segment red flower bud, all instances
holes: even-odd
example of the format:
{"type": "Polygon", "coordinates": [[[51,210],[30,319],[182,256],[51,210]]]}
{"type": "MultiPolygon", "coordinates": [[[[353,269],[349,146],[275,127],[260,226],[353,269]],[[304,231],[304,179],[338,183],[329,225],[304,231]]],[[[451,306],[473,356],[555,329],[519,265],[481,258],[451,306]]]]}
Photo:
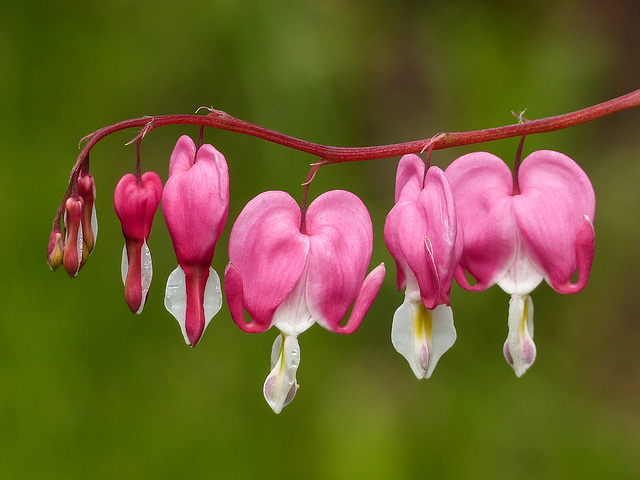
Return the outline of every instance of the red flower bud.
{"type": "Polygon", "coordinates": [[[66,235],[63,256],[63,261],[64,267],[68,274],[73,278],[76,276],[82,265],[83,249],[83,232],[82,225],[83,199],[81,198],[69,198],[65,203],[65,209],[64,220],[66,235]]]}

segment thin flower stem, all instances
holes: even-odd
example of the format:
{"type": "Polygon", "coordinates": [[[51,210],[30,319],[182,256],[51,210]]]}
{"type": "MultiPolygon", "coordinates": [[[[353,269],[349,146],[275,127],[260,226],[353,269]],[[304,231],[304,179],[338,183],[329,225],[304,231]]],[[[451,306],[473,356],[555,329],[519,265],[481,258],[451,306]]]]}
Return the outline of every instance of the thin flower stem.
{"type": "Polygon", "coordinates": [[[321,161],[312,164],[306,180],[304,184],[301,212],[301,221],[300,232],[306,235],[306,217],[307,203],[309,187],[316,174],[320,167],[327,164],[327,162],[321,161]]]}
{"type": "Polygon", "coordinates": [[[519,180],[519,170],[522,160],[522,153],[525,139],[527,135],[523,135],[520,139],[517,149],[514,164],[512,175],[513,183],[513,188],[512,195],[520,195],[519,180]]]}
{"type": "Polygon", "coordinates": [[[428,139],[379,146],[357,147],[339,147],[322,145],[292,137],[233,117],[222,111],[209,108],[210,112],[206,115],[176,115],[148,116],[123,121],[102,128],[85,137],[81,141],[87,140],[71,170],[69,187],[59,208],[60,215],[65,202],[69,197],[82,167],[86,168],[90,151],[100,140],[113,133],[130,128],[142,128],[141,132],[130,143],[144,137],[149,131],[162,126],[180,124],[191,124],[216,128],[256,137],[319,157],[323,165],[394,157],[410,153],[421,153],[428,149],[436,150],[486,142],[514,137],[554,131],[570,127],[630,108],[640,106],[640,89],[599,104],[566,114],[499,127],[465,132],[442,133],[428,139]]]}
{"type": "Polygon", "coordinates": [[[142,187],[142,182],[141,178],[142,174],[141,169],[141,148],[142,138],[143,137],[139,136],[136,141],[136,157],[137,155],[136,164],[136,169],[135,174],[137,182],[138,187],[142,187]]]}
{"type": "MultiPolygon", "coordinates": [[[[167,125],[184,124],[201,125],[200,136],[204,126],[226,130],[259,138],[316,156],[321,159],[317,167],[311,169],[309,181],[321,165],[387,158],[407,154],[455,147],[486,142],[514,137],[554,131],[570,127],[630,108],[640,106],[640,89],[599,104],[566,114],[499,127],[465,132],[442,133],[428,139],[379,146],[359,147],[339,147],[322,145],[292,137],[233,117],[222,111],[206,108],[211,112],[206,115],[174,115],[148,116],[122,121],[102,128],[82,138],[80,142],[86,141],[71,171],[69,184],[62,201],[57,210],[53,225],[59,227],[66,200],[74,193],[81,170],[88,171],[89,154],[92,148],[101,140],[112,133],[131,128],[141,128],[141,132],[128,144],[138,141],[138,146],[144,136],[153,129],[167,125]]],[[[306,209],[307,183],[303,200],[303,209],[306,209]]],[[[300,228],[305,228],[304,221],[300,228]]]]}
{"type": "Polygon", "coordinates": [[[236,118],[222,111],[212,109],[208,115],[168,115],[131,119],[104,127],[85,137],[87,142],[79,155],[72,173],[83,163],[89,152],[98,141],[111,134],[129,128],[144,127],[144,134],[158,127],[177,124],[190,124],[216,128],[256,137],[319,157],[327,164],[359,161],[393,157],[411,153],[421,153],[427,146],[435,150],[480,143],[520,136],[554,131],[570,127],[630,108],[640,106],[640,89],[611,100],[577,111],[561,115],[505,126],[472,131],[444,133],[433,138],[387,145],[362,147],[339,147],[322,145],[292,137],[236,118]]]}

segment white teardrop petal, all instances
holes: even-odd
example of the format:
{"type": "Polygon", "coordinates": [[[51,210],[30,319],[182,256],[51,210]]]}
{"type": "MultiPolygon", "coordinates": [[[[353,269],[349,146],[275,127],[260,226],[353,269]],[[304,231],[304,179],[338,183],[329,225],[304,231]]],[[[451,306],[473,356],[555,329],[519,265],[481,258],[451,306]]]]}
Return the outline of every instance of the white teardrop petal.
{"type": "Polygon", "coordinates": [[[413,372],[418,379],[425,378],[428,367],[428,346],[425,339],[417,338],[415,333],[413,315],[411,306],[414,302],[405,297],[404,301],[394,313],[391,336],[393,346],[408,362],[413,372]]]}
{"type": "Polygon", "coordinates": [[[295,336],[281,334],[276,339],[272,347],[271,360],[272,369],[264,384],[263,392],[266,400],[275,413],[280,413],[283,407],[292,401],[297,391],[296,374],[300,361],[300,351],[298,342],[295,336]]]}
{"type": "Polygon", "coordinates": [[[126,284],[126,280],[128,272],[129,265],[128,264],[128,257],[126,247],[126,243],[123,248],[123,252],[121,264],[121,272],[123,284],[126,284]]]}
{"type": "Polygon", "coordinates": [[[186,331],[186,289],[185,274],[182,268],[179,266],[169,274],[165,291],[165,307],[176,319],[180,325],[183,336],[188,345],[190,343],[186,331]]]}
{"type": "MultiPolygon", "coordinates": [[[[97,219],[95,203],[94,203],[92,207],[91,222],[91,228],[93,233],[94,239],[94,248],[95,250],[95,245],[97,241],[98,227],[98,223],[97,219]]],[[[95,185],[94,187],[94,201],[95,199],[95,185]]]]}
{"type": "Polygon", "coordinates": [[[141,304],[138,311],[135,313],[139,314],[142,313],[147,297],[148,292],[151,284],[153,273],[151,254],[145,239],[142,244],[140,257],[141,261],[141,276],[142,298],[141,304]]]}
{"type": "Polygon", "coordinates": [[[77,248],[79,262],[78,260],[78,269],[75,274],[77,274],[81,266],[82,266],[83,256],[84,239],[83,235],[84,235],[83,231],[82,222],[78,222],[77,248]]]}
{"type": "Polygon", "coordinates": [[[438,361],[443,354],[455,343],[457,336],[453,320],[453,313],[450,306],[443,305],[439,305],[432,311],[431,348],[429,367],[427,374],[428,379],[435,368],[438,361]]]}
{"type": "Polygon", "coordinates": [[[222,290],[219,276],[215,270],[211,267],[209,267],[209,275],[205,287],[204,298],[205,330],[211,320],[221,308],[222,304],[222,290]]]}
{"type": "Polygon", "coordinates": [[[512,367],[518,377],[522,376],[530,366],[534,363],[536,355],[536,348],[533,339],[533,303],[530,295],[526,295],[512,294],[509,304],[509,314],[508,323],[509,333],[503,349],[506,360],[512,367]]]}
{"type": "MultiPolygon", "coordinates": [[[[185,273],[179,265],[170,275],[167,282],[165,293],[165,307],[176,319],[180,325],[183,336],[187,344],[191,345],[186,330],[186,284],[185,273]]],[[[204,297],[205,331],[213,316],[221,309],[222,303],[222,293],[219,275],[212,267],[209,267],[209,275],[205,287],[204,297]]]]}
{"type": "Polygon", "coordinates": [[[395,311],[392,327],[392,342],[396,350],[405,357],[417,378],[430,378],[440,357],[456,342],[456,332],[453,323],[453,316],[451,308],[441,304],[433,310],[428,310],[421,301],[414,301],[405,296],[405,302],[395,311]]]}

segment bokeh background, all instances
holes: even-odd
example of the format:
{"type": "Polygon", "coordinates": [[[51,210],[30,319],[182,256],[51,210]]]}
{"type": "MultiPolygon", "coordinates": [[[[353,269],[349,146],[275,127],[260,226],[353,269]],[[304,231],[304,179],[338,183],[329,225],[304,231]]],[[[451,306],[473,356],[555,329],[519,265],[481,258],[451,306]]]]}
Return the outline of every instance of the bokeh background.
{"type": "MultiPolygon", "coordinates": [[[[184,345],[177,323],[163,308],[164,283],[176,263],[162,215],[157,215],[150,241],[156,275],[143,316],[133,317],[125,305],[119,267],[123,240],[111,199],[117,179],[135,168],[135,146],[124,146],[137,132],[119,132],[99,143],[92,153],[100,228],[96,249],[76,280],[46,267],[45,252],[54,212],[62,197],[81,137],[107,124],[144,115],[194,112],[199,106],[212,106],[249,121],[322,144],[350,146],[381,144],[432,137],[436,132],[469,130],[513,123],[512,110],[534,118],[569,112],[640,88],[640,16],[636,1],[559,0],[554,2],[373,0],[284,1],[219,0],[168,2],[105,0],[98,2],[30,0],[4,4],[0,18],[0,258],[0,478],[84,479],[285,478],[323,479],[640,478],[640,329],[637,321],[640,284],[640,110],[631,110],[564,131],[528,137],[524,153],[543,148],[561,150],[578,161],[590,177],[597,194],[597,251],[589,285],[577,295],[563,297],[544,284],[535,290],[537,362],[518,380],[502,357],[508,298],[498,287],[474,295],[454,286],[451,296],[459,338],[429,380],[418,381],[390,343],[391,317],[404,296],[395,289],[395,267],[382,239],[385,216],[392,205],[396,158],[322,168],[311,186],[311,198],[333,187],[348,189],[361,196],[370,209],[376,237],[372,265],[384,261],[389,269],[383,288],[360,329],[353,336],[336,336],[316,326],[301,335],[300,389],[295,401],[275,416],[261,396],[275,330],[257,336],[240,332],[224,306],[195,350],[184,345]]],[[[299,200],[311,156],[225,131],[207,130],[204,138],[227,156],[231,178],[230,219],[217,249],[213,267],[223,272],[231,223],[249,199],[266,189],[286,190],[299,200]]],[[[180,134],[197,135],[197,126],[171,126],[152,131],[142,144],[143,169],[155,169],[166,181],[170,151],[180,134]]],[[[513,162],[517,138],[478,146],[513,162]]],[[[444,167],[471,147],[434,152],[432,162],[444,167]]]]}

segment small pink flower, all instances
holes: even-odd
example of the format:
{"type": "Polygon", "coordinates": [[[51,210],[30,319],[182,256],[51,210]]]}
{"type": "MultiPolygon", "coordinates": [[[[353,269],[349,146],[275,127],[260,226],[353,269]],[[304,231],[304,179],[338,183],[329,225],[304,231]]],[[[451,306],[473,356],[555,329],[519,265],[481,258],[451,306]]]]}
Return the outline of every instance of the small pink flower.
{"type": "Polygon", "coordinates": [[[365,277],[371,256],[373,236],[371,221],[367,209],[358,197],[346,191],[337,190],[324,193],[311,203],[305,215],[304,231],[301,231],[302,215],[298,204],[285,192],[271,191],[260,194],[247,204],[232,227],[229,243],[229,263],[225,271],[225,294],[233,320],[245,332],[264,332],[274,324],[282,333],[274,342],[271,361],[272,370],[264,383],[264,395],[271,408],[277,413],[293,399],[297,388],[296,373],[301,358],[297,336],[315,323],[335,333],[349,334],[357,329],[381,286],[385,270],[382,263],[365,277]],[[341,323],[355,300],[348,322],[341,323]],[[250,314],[250,321],[245,321],[244,310],[250,314]]]}
{"type": "Polygon", "coordinates": [[[165,302],[166,309],[179,321],[186,343],[195,347],[211,319],[221,309],[222,299],[219,277],[211,265],[216,243],[220,236],[227,218],[229,201],[229,178],[225,157],[211,145],[205,144],[197,148],[190,136],[182,136],[178,141],[171,156],[168,181],[165,186],[162,198],[163,212],[179,265],[171,274],[167,283],[165,302]]]}
{"type": "Polygon", "coordinates": [[[147,299],[153,273],[151,257],[147,243],[150,233],[155,213],[159,205],[162,194],[162,184],[158,175],[154,172],[145,172],[139,180],[134,174],[127,174],[121,178],[115,189],[114,196],[114,205],[116,213],[121,222],[125,243],[122,259],[122,276],[125,287],[125,298],[128,306],[134,314],[141,314],[147,299]]]}
{"type": "Polygon", "coordinates": [[[456,339],[456,334],[449,297],[453,276],[462,251],[462,243],[457,225],[456,211],[449,184],[442,170],[437,167],[430,167],[425,174],[425,163],[416,155],[404,155],[398,164],[395,195],[396,204],[388,214],[384,231],[385,241],[390,252],[396,261],[398,290],[405,289],[405,299],[394,315],[392,329],[392,342],[397,351],[406,358],[417,378],[429,378],[442,354],[452,346],[456,339]]]}
{"type": "Polygon", "coordinates": [[[490,153],[478,152],[465,155],[454,161],[446,170],[457,206],[459,222],[464,233],[464,250],[455,278],[462,287],[474,291],[482,290],[496,284],[511,295],[509,310],[509,333],[504,348],[505,357],[519,377],[529,368],[535,359],[536,351],[533,339],[533,305],[529,293],[544,279],[559,293],[576,293],[587,284],[594,252],[594,231],[595,195],[588,177],[576,163],[564,154],[545,150],[534,152],[522,161],[518,174],[519,192],[515,191],[511,172],[503,161],[490,153]],[[465,270],[476,279],[475,285],[470,285],[465,270]],[[571,283],[571,276],[578,270],[577,283],[571,283]]]}

